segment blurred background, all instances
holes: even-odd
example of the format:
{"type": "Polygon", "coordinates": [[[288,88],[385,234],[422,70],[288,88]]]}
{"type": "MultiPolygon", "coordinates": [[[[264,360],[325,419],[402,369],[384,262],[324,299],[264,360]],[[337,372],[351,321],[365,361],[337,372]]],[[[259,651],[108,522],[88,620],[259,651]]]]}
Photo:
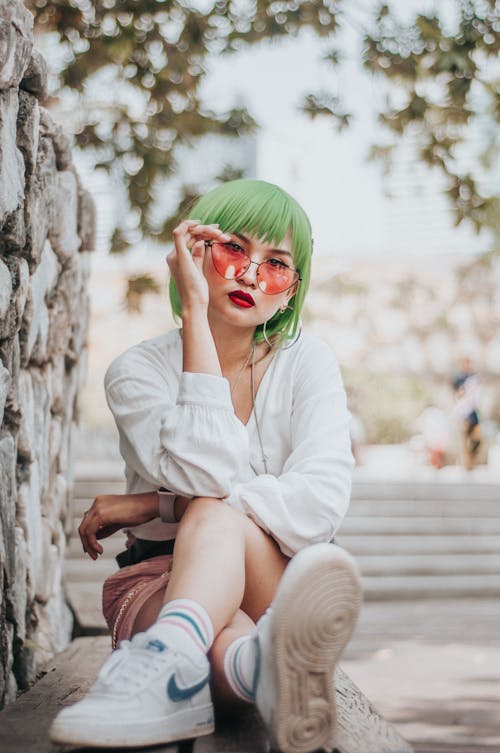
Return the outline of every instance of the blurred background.
{"type": "Polygon", "coordinates": [[[304,329],[317,333],[333,347],[342,366],[352,417],[352,436],[359,474],[404,477],[410,475],[500,477],[500,201],[499,138],[500,26],[494,0],[449,0],[396,3],[350,0],[255,2],[122,0],[55,2],[40,0],[26,3],[36,17],[37,45],[50,65],[49,108],[74,141],[75,161],[85,187],[94,195],[98,214],[97,250],[93,253],[87,383],[80,400],[80,458],[118,459],[117,434],[103,394],[103,375],[111,360],[130,345],[174,327],[168,300],[166,257],[173,228],[194,196],[223,180],[244,175],[278,183],[299,200],[310,216],[314,233],[313,279],[303,318],[304,329]]]}

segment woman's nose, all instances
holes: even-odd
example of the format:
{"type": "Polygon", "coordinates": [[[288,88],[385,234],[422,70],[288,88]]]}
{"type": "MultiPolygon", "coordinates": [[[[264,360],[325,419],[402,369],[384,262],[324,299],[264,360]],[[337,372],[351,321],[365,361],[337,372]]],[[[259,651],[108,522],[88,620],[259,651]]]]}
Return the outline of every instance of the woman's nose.
{"type": "Polygon", "coordinates": [[[255,288],[257,285],[257,276],[258,264],[251,261],[248,268],[236,279],[241,280],[246,283],[245,284],[254,286],[255,288]]]}

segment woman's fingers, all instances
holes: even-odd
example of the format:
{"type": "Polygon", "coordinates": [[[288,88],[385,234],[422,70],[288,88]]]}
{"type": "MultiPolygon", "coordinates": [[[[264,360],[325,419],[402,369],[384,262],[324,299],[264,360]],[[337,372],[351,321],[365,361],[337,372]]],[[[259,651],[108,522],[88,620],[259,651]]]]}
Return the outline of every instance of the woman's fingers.
{"type": "Polygon", "coordinates": [[[103,553],[103,548],[97,540],[105,538],[128,525],[135,526],[148,521],[158,516],[158,498],[156,493],[146,492],[133,495],[104,495],[96,497],[92,505],[84,515],[83,519],[78,529],[84,551],[93,559],[97,559],[98,555],[103,553]]]}
{"type": "Polygon", "coordinates": [[[196,242],[193,246],[191,254],[193,261],[199,270],[202,271],[203,262],[205,251],[205,242],[202,240],[196,242]]]}
{"type": "Polygon", "coordinates": [[[221,231],[218,223],[210,224],[203,224],[196,220],[186,220],[179,224],[173,232],[174,242],[174,249],[167,255],[166,259],[169,267],[175,266],[175,262],[182,264],[183,261],[189,264],[189,260],[191,256],[191,251],[194,247],[194,245],[203,241],[213,239],[224,241],[230,240],[230,235],[221,231]]]}
{"type": "Polygon", "coordinates": [[[103,554],[103,547],[97,542],[97,531],[105,524],[101,520],[100,515],[97,511],[95,501],[91,508],[85,513],[82,521],[78,529],[84,552],[88,553],[91,558],[95,560],[99,554],[103,554]]]}

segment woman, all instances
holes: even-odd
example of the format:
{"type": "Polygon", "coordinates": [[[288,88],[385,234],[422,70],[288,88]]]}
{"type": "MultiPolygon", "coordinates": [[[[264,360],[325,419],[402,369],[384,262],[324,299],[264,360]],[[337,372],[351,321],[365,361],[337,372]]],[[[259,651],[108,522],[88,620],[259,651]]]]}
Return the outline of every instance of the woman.
{"type": "Polygon", "coordinates": [[[352,463],[349,436],[349,416],[337,363],[328,348],[314,337],[299,333],[299,317],[309,282],[312,241],[309,220],[297,202],[279,187],[255,179],[226,182],[197,201],[189,218],[174,230],[174,248],[167,258],[171,274],[171,304],[183,327],[133,347],[113,362],[106,375],[106,394],[119,430],[121,452],[125,460],[128,494],[97,497],[79,528],[84,549],[95,560],[103,550],[98,540],[121,528],[129,529],[129,550],[120,557],[123,569],[104,584],[104,608],[116,648],[86,698],[61,712],[52,726],[51,737],[59,743],[121,747],[160,743],[211,733],[213,726],[212,693],[220,703],[255,702],[268,728],[273,746],[287,753],[307,753],[329,742],[335,717],[333,677],[335,664],[353,629],[360,600],[359,579],[350,556],[331,543],[349,503],[352,463]]]}

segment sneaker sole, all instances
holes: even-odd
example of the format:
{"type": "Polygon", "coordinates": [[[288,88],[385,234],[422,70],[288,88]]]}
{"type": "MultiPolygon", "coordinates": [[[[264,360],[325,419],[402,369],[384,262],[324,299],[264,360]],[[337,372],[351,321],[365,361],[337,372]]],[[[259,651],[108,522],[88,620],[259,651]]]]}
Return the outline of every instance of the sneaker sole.
{"type": "Polygon", "coordinates": [[[214,732],[214,720],[212,703],[197,708],[179,712],[157,719],[143,720],[139,723],[135,722],[120,721],[118,730],[110,728],[109,720],[101,721],[92,716],[85,722],[80,716],[73,721],[70,716],[59,722],[56,718],[50,730],[50,738],[53,742],[66,745],[73,745],[103,748],[110,747],[126,748],[161,744],[210,734],[214,732]],[[201,720],[193,723],[193,718],[201,720]]]}
{"type": "Polygon", "coordinates": [[[303,549],[290,562],[279,586],[273,607],[273,642],[276,671],[277,704],[274,717],[274,738],[271,745],[284,753],[312,753],[331,741],[336,722],[334,676],[335,666],[354,629],[362,596],[362,590],[357,568],[353,559],[347,552],[332,544],[320,544],[303,549]]]}

